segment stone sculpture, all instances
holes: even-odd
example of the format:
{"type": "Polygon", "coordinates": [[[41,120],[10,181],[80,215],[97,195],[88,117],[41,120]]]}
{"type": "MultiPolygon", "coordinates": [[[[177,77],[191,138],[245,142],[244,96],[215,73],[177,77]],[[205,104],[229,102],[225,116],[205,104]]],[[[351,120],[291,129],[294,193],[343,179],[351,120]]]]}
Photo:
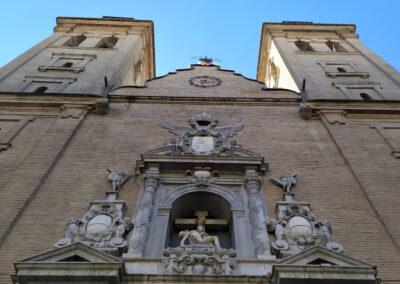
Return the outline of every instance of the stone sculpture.
{"type": "Polygon", "coordinates": [[[132,176],[119,172],[108,169],[108,178],[112,183],[112,191],[107,193],[106,200],[92,202],[89,209],[81,219],[71,218],[68,223],[64,238],[60,239],[54,246],[57,248],[63,247],[75,242],[81,242],[87,245],[118,256],[122,254],[127,248],[128,242],[123,238],[132,228],[132,224],[129,218],[124,218],[123,214],[125,203],[117,200],[119,190],[124,183],[132,176]]]}
{"type": "Polygon", "coordinates": [[[275,235],[275,239],[271,243],[272,253],[280,257],[286,257],[295,254],[312,246],[316,245],[320,245],[337,252],[344,251],[341,245],[333,241],[331,236],[332,230],[329,224],[319,221],[312,212],[309,204],[295,201],[291,186],[295,184],[295,175],[291,176],[283,176],[278,179],[270,179],[275,184],[280,185],[283,189],[283,195],[284,201],[277,202],[276,211],[278,218],[269,222],[267,227],[269,232],[275,235]]]}
{"type": "Polygon", "coordinates": [[[114,192],[118,192],[121,186],[130,179],[133,175],[129,175],[125,174],[125,173],[110,169],[107,169],[108,175],[108,180],[112,182],[112,191],[114,192]]]}
{"type": "Polygon", "coordinates": [[[295,179],[297,175],[290,175],[286,176],[284,175],[277,179],[273,179],[273,178],[270,179],[273,183],[277,185],[282,186],[284,192],[288,193],[292,193],[291,188],[291,187],[296,185],[296,179],[295,179]]]}
{"type": "MultiPolygon", "coordinates": [[[[209,213],[206,211],[196,211],[195,215],[197,216],[196,222],[197,226],[196,230],[186,230],[180,231],[178,235],[181,239],[180,247],[165,249],[163,253],[162,266],[167,274],[202,274],[206,275],[215,274],[228,275],[232,274],[237,265],[236,252],[232,249],[227,249],[221,248],[218,237],[208,235],[205,231],[206,218],[209,213]]],[[[192,219],[180,219],[180,223],[192,223],[192,219]]],[[[222,224],[226,221],[222,219],[218,221],[222,224]]]]}
{"type": "Polygon", "coordinates": [[[215,170],[214,170],[210,167],[194,167],[194,169],[192,170],[187,170],[186,173],[186,178],[197,186],[200,187],[205,187],[209,186],[210,183],[214,183],[218,178],[219,176],[219,172],[215,170]]]}
{"type": "Polygon", "coordinates": [[[236,252],[232,249],[228,249],[218,248],[214,246],[198,244],[198,245],[181,246],[174,248],[168,248],[163,251],[162,266],[166,274],[171,274],[220,275],[227,275],[234,274],[237,264],[236,252]]]}
{"type": "Polygon", "coordinates": [[[204,225],[200,224],[199,224],[196,229],[197,230],[188,230],[180,231],[178,235],[181,239],[181,246],[185,246],[186,241],[187,241],[189,245],[202,244],[210,244],[220,249],[220,245],[218,237],[208,235],[205,231],[204,225]]]}
{"type": "Polygon", "coordinates": [[[255,243],[256,247],[256,254],[258,259],[264,259],[270,257],[270,248],[268,238],[267,225],[268,221],[265,215],[264,209],[263,202],[260,196],[259,192],[261,188],[261,180],[257,173],[253,171],[247,171],[245,178],[246,178],[245,189],[247,190],[249,198],[250,220],[252,224],[253,230],[253,239],[255,243]]]}
{"type": "Polygon", "coordinates": [[[242,122],[235,125],[230,125],[222,127],[217,127],[219,121],[206,113],[202,113],[194,116],[189,120],[190,127],[186,126],[181,126],[164,122],[161,125],[172,133],[180,137],[180,140],[177,146],[178,150],[186,154],[205,155],[212,155],[229,152],[232,145],[228,143],[228,139],[236,134],[243,129],[244,125],[242,122]]]}

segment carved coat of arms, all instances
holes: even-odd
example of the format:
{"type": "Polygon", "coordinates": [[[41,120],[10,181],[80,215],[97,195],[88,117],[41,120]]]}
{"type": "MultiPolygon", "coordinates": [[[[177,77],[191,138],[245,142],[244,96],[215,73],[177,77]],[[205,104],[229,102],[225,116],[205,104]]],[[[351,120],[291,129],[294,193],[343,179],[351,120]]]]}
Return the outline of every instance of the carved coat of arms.
{"type": "MultiPolygon", "coordinates": [[[[228,139],[236,134],[245,127],[243,122],[233,125],[218,127],[218,120],[206,113],[202,113],[194,115],[189,121],[190,127],[186,126],[181,126],[165,122],[162,122],[162,126],[167,129],[172,133],[180,137],[180,141],[178,146],[183,152],[198,155],[208,155],[219,154],[229,150],[231,145],[228,143],[228,139]]],[[[234,146],[235,141],[232,141],[234,146]]]]}

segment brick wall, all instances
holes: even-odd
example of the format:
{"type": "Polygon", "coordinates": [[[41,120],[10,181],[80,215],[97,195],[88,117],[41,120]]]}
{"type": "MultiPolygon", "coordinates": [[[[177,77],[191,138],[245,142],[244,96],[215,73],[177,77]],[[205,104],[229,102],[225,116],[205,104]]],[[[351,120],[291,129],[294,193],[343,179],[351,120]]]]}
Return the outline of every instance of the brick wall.
{"type": "MultiPolygon", "coordinates": [[[[170,105],[147,104],[113,104],[111,114],[107,116],[90,115],[85,121],[52,171],[49,177],[1,248],[1,266],[6,275],[2,275],[6,280],[13,269],[12,263],[24,258],[50,249],[55,242],[63,236],[67,220],[71,217],[81,217],[86,211],[91,200],[102,198],[109,187],[106,177],[105,168],[111,167],[129,172],[134,172],[135,162],[143,152],[157,147],[168,141],[170,134],[158,125],[161,120],[184,124],[193,114],[206,111],[220,119],[222,125],[243,120],[247,125],[237,138],[240,144],[249,149],[264,156],[271,169],[264,181],[264,194],[270,215],[274,216],[273,210],[275,202],[281,198],[280,190],[267,179],[285,173],[297,173],[299,177],[295,191],[297,200],[309,202],[317,216],[330,222],[334,230],[334,238],[344,246],[346,253],[378,266],[381,278],[396,279],[400,258],[392,242],[365,195],[323,125],[320,121],[304,121],[299,118],[296,107],[236,106],[206,106],[184,105],[175,108],[170,105]]],[[[125,186],[120,196],[128,205],[128,216],[132,215],[140,187],[139,180],[131,180],[125,186]]],[[[387,202],[392,199],[388,195],[387,202]]]]}

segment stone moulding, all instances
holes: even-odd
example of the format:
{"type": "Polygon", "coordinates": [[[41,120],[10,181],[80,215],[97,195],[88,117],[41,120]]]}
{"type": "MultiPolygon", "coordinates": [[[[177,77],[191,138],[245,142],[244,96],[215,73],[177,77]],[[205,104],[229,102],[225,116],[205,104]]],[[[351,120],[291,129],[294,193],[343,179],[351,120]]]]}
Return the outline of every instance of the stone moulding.
{"type": "Polygon", "coordinates": [[[345,73],[337,72],[325,72],[325,75],[332,78],[341,77],[361,77],[365,79],[369,77],[369,73],[367,72],[349,72],[345,73]]]}
{"type": "Polygon", "coordinates": [[[12,146],[11,142],[18,134],[28,123],[33,121],[36,117],[34,116],[16,116],[4,115],[0,115],[0,122],[4,121],[5,122],[13,122],[15,123],[12,128],[1,135],[0,136],[0,152],[4,151],[11,147],[12,146]]]}
{"type": "Polygon", "coordinates": [[[71,72],[75,74],[81,73],[81,72],[85,71],[85,68],[83,67],[71,67],[53,66],[45,66],[41,65],[37,67],[39,72],[53,71],[60,71],[71,72]]]}

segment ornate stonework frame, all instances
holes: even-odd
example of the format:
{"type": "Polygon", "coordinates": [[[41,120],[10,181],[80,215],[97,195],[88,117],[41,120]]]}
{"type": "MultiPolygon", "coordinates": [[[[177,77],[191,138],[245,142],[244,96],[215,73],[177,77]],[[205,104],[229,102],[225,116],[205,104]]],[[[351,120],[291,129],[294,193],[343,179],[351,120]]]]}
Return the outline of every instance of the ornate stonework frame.
{"type": "Polygon", "coordinates": [[[18,135],[18,134],[27,124],[35,119],[35,117],[33,116],[26,116],[4,115],[0,115],[0,122],[2,121],[6,121],[17,122],[12,127],[12,128],[7,131],[3,133],[0,132],[0,152],[4,151],[11,147],[12,146],[11,142],[14,137],[18,135]]]}
{"type": "Polygon", "coordinates": [[[246,214],[248,214],[245,209],[243,203],[237,195],[233,191],[228,188],[214,184],[211,184],[207,187],[198,188],[193,184],[186,184],[188,185],[178,186],[169,191],[165,191],[165,187],[161,187],[159,194],[161,199],[155,207],[152,224],[150,228],[150,236],[154,236],[154,238],[150,238],[146,247],[146,251],[148,255],[156,257],[160,255],[165,246],[167,235],[166,233],[162,236],[155,234],[155,231],[167,232],[168,228],[170,214],[174,201],[187,194],[198,192],[202,192],[214,194],[221,197],[230,204],[234,231],[233,234],[233,242],[236,250],[239,256],[245,256],[249,257],[248,252],[252,245],[245,240],[237,240],[238,236],[242,235],[250,228],[247,228],[246,214]]]}
{"type": "Polygon", "coordinates": [[[394,123],[378,123],[372,124],[369,126],[373,129],[375,129],[382,138],[388,145],[392,150],[391,155],[397,159],[400,159],[400,141],[396,141],[388,132],[387,129],[399,129],[400,131],[400,123],[392,122],[394,123]]]}

